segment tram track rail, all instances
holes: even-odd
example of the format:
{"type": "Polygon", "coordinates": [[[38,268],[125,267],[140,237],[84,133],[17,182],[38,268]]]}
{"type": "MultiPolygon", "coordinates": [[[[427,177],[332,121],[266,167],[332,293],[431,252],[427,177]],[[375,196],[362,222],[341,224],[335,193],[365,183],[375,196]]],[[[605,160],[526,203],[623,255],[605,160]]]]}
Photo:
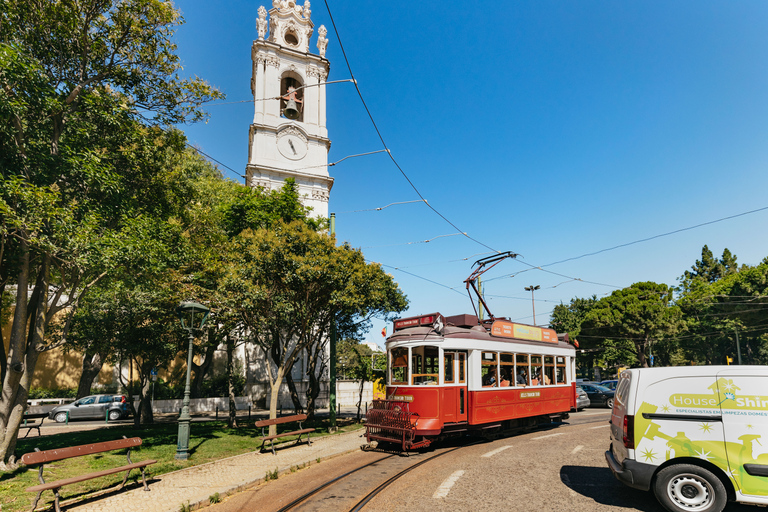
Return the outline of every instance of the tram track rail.
{"type": "MultiPolygon", "coordinates": [[[[350,512],[358,512],[365,509],[366,505],[381,493],[408,473],[438,458],[461,449],[466,448],[487,442],[487,438],[478,440],[447,449],[417,462],[396,473],[378,485],[350,508],[346,509],[350,512]]],[[[382,462],[398,457],[402,458],[403,454],[389,454],[344,473],[314,488],[300,496],[281,508],[276,512],[288,512],[299,509],[303,505],[309,502],[312,498],[336,485],[338,485],[350,476],[358,475],[363,471],[382,462]]],[[[560,428],[588,424],[605,423],[605,417],[581,420],[577,423],[564,422],[550,425],[552,427],[559,426],[560,428]]],[[[551,429],[539,427],[527,432],[553,430],[551,429]]]]}

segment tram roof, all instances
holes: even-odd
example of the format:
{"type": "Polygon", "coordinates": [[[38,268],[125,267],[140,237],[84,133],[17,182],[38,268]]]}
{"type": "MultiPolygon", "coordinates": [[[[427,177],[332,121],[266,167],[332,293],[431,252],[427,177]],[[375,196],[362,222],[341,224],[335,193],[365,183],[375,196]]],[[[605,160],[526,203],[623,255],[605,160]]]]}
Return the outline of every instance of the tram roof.
{"type": "Polygon", "coordinates": [[[458,315],[445,317],[440,312],[397,320],[394,324],[394,333],[387,339],[388,343],[421,341],[427,343],[451,339],[466,339],[484,342],[516,343],[542,347],[542,346],[575,349],[574,345],[569,342],[567,334],[559,336],[554,330],[523,324],[515,323],[508,320],[499,318],[481,323],[475,315],[458,315]]]}

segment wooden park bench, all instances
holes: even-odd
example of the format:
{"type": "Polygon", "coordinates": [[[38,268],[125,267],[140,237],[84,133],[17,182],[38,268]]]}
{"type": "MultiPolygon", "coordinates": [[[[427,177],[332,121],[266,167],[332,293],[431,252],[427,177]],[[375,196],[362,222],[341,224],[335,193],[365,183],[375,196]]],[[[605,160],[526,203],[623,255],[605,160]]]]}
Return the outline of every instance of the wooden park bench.
{"type": "Polygon", "coordinates": [[[127,438],[123,435],[123,439],[78,446],[61,448],[42,451],[36,448],[34,452],[27,453],[20,458],[24,464],[31,465],[39,464],[39,478],[40,484],[27,488],[26,491],[38,493],[32,505],[33,512],[44,490],[53,490],[55,497],[55,512],[61,512],[59,491],[61,487],[72,484],[125,471],[125,476],[122,483],[115,490],[119,490],[124,486],[132,469],[141,469],[144,490],[149,491],[145,476],[145,467],[158,461],[154,460],[147,460],[135,463],[131,461],[130,454],[131,448],[142,445],[141,437],[127,438]],[[127,448],[127,465],[46,483],[43,478],[43,467],[45,463],[53,462],[81,456],[117,450],[127,448]]]}
{"type": "Polygon", "coordinates": [[[295,444],[300,443],[302,434],[306,434],[307,444],[311,445],[309,433],[316,430],[313,428],[306,428],[302,429],[301,422],[307,419],[307,414],[297,414],[299,415],[285,416],[279,418],[257,421],[254,426],[262,428],[262,444],[259,452],[263,452],[265,443],[269,440],[273,454],[275,455],[274,440],[281,437],[286,437],[295,435],[299,436],[295,444]],[[298,430],[287,432],[282,432],[275,435],[269,436],[265,434],[265,428],[274,425],[279,425],[294,422],[298,422],[298,430]]]}
{"type": "Polygon", "coordinates": [[[40,428],[44,420],[44,419],[48,417],[48,413],[35,413],[33,414],[25,413],[23,417],[23,422],[19,429],[28,429],[24,437],[27,437],[32,429],[37,429],[39,437],[41,435],[40,428]],[[39,422],[29,420],[36,420],[39,419],[39,422]]]}

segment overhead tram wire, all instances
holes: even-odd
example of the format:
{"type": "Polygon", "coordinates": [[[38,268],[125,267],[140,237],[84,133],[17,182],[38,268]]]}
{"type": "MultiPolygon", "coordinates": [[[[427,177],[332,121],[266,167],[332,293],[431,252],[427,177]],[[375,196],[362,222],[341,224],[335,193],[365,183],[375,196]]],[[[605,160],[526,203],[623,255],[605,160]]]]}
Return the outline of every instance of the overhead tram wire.
{"type": "Polygon", "coordinates": [[[372,263],[377,263],[383,267],[401,272],[409,275],[416,278],[426,281],[430,283],[453,291],[457,293],[463,297],[465,297],[464,293],[456,289],[435,281],[429,279],[407,271],[403,270],[400,268],[384,264],[379,262],[374,262],[366,259],[367,262],[372,263]]]}
{"type": "Polygon", "coordinates": [[[496,253],[501,253],[498,250],[476,239],[460,229],[427,201],[396,160],[389,149],[365,101],[351,67],[338,30],[327,0],[324,0],[337,40],[354,86],[378,137],[393,163],[422,201],[436,214],[457,231],[474,242],[496,253]]]}
{"type": "Polygon", "coordinates": [[[743,216],[768,210],[768,206],[732,215],[680,229],[638,240],[618,245],[593,252],[543,265],[540,267],[547,267],[599,254],[617,249],[671,235],[724,221],[743,216]]]}

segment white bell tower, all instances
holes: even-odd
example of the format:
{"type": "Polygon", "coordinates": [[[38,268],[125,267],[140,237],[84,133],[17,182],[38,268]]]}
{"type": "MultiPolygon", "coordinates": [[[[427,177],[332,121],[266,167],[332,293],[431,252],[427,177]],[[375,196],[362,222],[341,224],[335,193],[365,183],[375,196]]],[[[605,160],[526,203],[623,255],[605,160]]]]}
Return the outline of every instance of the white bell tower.
{"type": "Polygon", "coordinates": [[[286,178],[295,178],[303,204],[313,208],[312,215],[327,217],[329,194],[334,181],[328,174],[328,153],[330,146],[326,125],[326,93],[324,84],[329,73],[330,63],[325,57],[328,40],[325,26],[318,27],[317,54],[310,53],[309,45],[313,30],[309,0],[302,7],[293,0],[273,0],[269,14],[263,5],[258,10],[257,28],[258,38],[252,45],[253,70],[251,84],[255,109],[254,117],[249,133],[249,154],[246,169],[246,184],[252,187],[261,187],[268,191],[282,187],[286,178]]]}

